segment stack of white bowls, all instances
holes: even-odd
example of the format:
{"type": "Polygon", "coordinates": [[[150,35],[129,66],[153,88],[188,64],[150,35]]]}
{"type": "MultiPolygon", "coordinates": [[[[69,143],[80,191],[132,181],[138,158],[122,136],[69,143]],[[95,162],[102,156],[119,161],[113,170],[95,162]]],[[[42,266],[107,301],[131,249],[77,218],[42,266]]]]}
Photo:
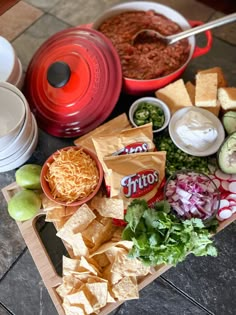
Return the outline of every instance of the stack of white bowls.
{"type": "Polygon", "coordinates": [[[8,82],[14,85],[19,89],[21,89],[23,85],[23,72],[22,65],[20,60],[17,56],[13,47],[10,42],[5,39],[4,37],[0,36],[0,82],[8,82]]]}
{"type": "Polygon", "coordinates": [[[38,142],[38,129],[36,121],[30,110],[28,102],[20,90],[10,83],[4,82],[0,82],[0,173],[14,169],[22,165],[30,158],[36,147],[38,142]]]}

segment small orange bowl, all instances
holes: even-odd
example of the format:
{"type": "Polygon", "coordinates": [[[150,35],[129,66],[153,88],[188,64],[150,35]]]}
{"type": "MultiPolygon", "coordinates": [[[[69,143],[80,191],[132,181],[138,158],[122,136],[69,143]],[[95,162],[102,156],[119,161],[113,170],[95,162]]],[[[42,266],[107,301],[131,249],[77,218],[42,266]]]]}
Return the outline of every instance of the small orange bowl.
{"type": "MultiPolygon", "coordinates": [[[[87,202],[95,196],[99,190],[102,184],[103,178],[103,170],[102,166],[97,157],[94,153],[87,149],[80,146],[70,146],[61,149],[55,152],[47,159],[42,167],[40,178],[41,184],[42,189],[45,195],[51,200],[58,203],[59,204],[67,206],[79,206],[87,202]],[[48,181],[46,178],[51,164],[55,161],[55,157],[59,156],[59,154],[63,151],[67,151],[72,149],[73,150],[81,150],[85,153],[85,157],[86,155],[94,161],[96,165],[98,173],[98,178],[96,186],[90,193],[83,198],[79,198],[72,201],[67,200],[69,201],[62,200],[58,197],[53,195],[48,181]]],[[[60,180],[60,183],[67,180],[67,179],[66,175],[61,182],[60,180]]]]}

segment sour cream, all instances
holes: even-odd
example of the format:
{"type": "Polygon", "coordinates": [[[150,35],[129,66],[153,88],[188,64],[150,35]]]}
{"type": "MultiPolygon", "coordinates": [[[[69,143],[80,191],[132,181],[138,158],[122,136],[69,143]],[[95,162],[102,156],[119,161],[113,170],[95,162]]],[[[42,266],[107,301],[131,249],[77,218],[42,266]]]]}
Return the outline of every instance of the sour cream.
{"type": "Polygon", "coordinates": [[[187,148],[192,148],[201,151],[205,151],[214,143],[217,138],[218,134],[217,130],[212,121],[207,118],[201,113],[197,111],[191,110],[185,114],[177,121],[175,126],[175,130],[178,136],[187,148]]]}

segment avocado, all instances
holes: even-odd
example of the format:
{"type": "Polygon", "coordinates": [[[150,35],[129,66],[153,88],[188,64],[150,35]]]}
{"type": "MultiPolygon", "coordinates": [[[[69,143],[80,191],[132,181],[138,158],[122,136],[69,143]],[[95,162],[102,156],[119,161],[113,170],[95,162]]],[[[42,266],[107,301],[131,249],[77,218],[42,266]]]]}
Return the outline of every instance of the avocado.
{"type": "Polygon", "coordinates": [[[217,158],[219,168],[225,173],[230,174],[236,174],[236,132],[234,132],[228,136],[224,141],[218,151],[217,158]]]}
{"type": "Polygon", "coordinates": [[[222,118],[223,125],[228,135],[229,134],[230,134],[236,131],[236,112],[234,111],[229,111],[225,113],[222,118]]]}

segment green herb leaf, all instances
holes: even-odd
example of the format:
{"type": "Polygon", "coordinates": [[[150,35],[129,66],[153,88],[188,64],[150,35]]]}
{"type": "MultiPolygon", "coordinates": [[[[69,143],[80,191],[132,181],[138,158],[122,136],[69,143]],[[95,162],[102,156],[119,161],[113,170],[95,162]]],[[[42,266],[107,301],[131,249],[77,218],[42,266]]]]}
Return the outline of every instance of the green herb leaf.
{"type": "Polygon", "coordinates": [[[217,251],[213,243],[210,232],[201,219],[195,218],[188,220],[181,220],[171,213],[169,204],[165,201],[162,201],[155,204],[153,208],[149,208],[146,201],[144,200],[135,199],[128,207],[125,218],[128,223],[123,232],[122,237],[124,240],[133,240],[133,247],[129,253],[129,257],[139,259],[146,265],[170,264],[175,265],[185,259],[187,255],[191,253],[197,256],[203,256],[210,255],[214,257],[217,256],[217,251]]]}

